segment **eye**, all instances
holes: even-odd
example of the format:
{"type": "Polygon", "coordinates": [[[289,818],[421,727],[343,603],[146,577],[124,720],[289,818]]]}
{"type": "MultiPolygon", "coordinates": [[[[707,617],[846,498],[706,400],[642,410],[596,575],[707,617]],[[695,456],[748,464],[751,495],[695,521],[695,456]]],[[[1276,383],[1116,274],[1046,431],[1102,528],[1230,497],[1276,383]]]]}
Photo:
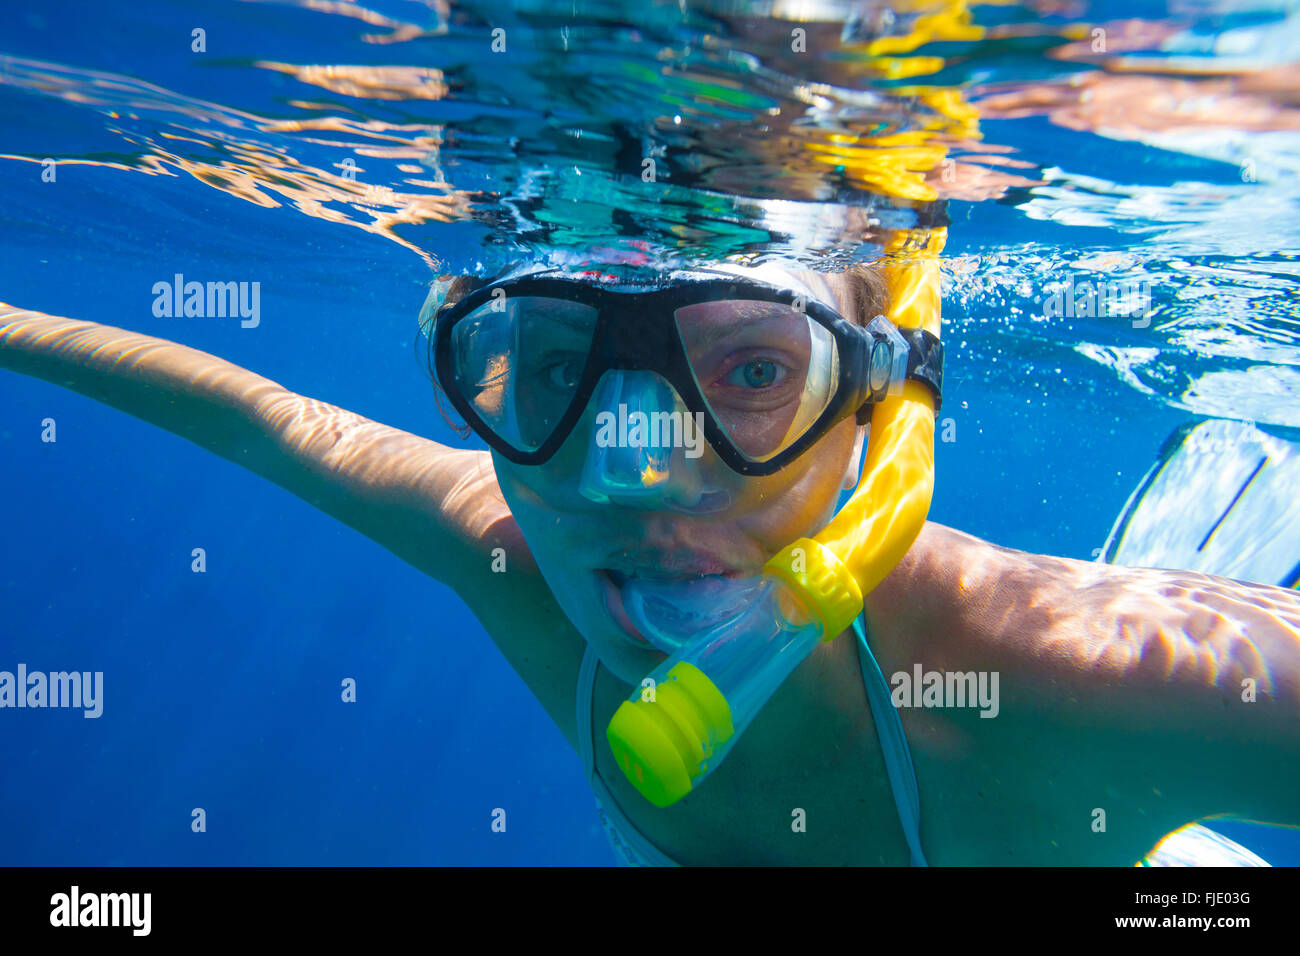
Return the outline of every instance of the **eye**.
{"type": "Polygon", "coordinates": [[[577,385],[581,372],[581,362],[571,359],[556,362],[542,369],[542,378],[546,385],[557,390],[573,390],[577,385]]]}
{"type": "Polygon", "coordinates": [[[737,366],[723,378],[726,385],[754,389],[763,389],[770,388],[784,380],[787,372],[780,364],[767,359],[756,359],[737,366]]]}

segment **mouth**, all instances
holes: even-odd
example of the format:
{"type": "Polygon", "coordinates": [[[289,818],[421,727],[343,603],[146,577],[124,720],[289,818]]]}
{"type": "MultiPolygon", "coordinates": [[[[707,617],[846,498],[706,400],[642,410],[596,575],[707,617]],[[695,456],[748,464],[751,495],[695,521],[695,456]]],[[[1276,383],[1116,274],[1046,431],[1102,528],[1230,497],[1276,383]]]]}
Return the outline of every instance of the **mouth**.
{"type": "Polygon", "coordinates": [[[623,635],[637,646],[644,649],[653,649],[652,645],[635,627],[628,615],[623,602],[622,589],[629,576],[621,572],[601,568],[596,570],[596,574],[602,586],[606,611],[622,631],[623,635]]]}
{"type": "Polygon", "coordinates": [[[638,568],[634,571],[600,568],[595,571],[603,589],[606,610],[630,643],[642,649],[663,650],[645,636],[632,621],[624,600],[626,586],[632,582],[677,590],[684,600],[690,601],[692,597],[707,601],[709,593],[715,591],[728,580],[743,578],[743,572],[707,562],[694,562],[699,566],[688,572],[668,570],[662,567],[638,568]]]}

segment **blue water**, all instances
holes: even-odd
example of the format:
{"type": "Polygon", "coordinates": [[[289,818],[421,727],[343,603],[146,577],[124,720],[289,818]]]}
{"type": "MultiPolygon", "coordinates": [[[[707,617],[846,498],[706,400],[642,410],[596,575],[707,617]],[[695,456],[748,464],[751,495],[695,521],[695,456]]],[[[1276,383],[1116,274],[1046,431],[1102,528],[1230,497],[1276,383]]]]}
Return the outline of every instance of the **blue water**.
{"type": "MultiPolygon", "coordinates": [[[[53,385],[5,372],[0,375],[0,499],[8,505],[0,561],[0,667],[104,671],[104,716],[88,721],[75,710],[9,710],[0,715],[0,863],[49,865],[524,864],[607,865],[613,862],[577,757],[454,593],[289,494],[182,440],[53,385]],[[340,681],[357,680],[357,703],[340,702],[340,681]],[[191,573],[191,550],[206,549],[207,573],[191,573]],[[190,832],[193,808],[206,810],[207,832],[190,832]],[[39,440],[45,418],[57,422],[57,443],[39,440]],[[496,808],[507,811],[506,833],[491,832],[496,808]]],[[[133,150],[116,129],[167,130],[157,116],[116,117],[5,82],[0,69],[0,301],[167,338],[215,354],[300,392],[448,445],[469,447],[444,424],[413,346],[430,265],[389,237],[216,191],[188,175],[146,175],[104,165],[133,150]],[[261,281],[261,323],[253,330],[226,319],[154,318],[150,287],[178,272],[200,280],[261,281]],[[56,183],[42,182],[37,156],[92,158],[92,163],[59,165],[56,183]]],[[[1012,548],[1091,559],[1168,433],[1198,415],[1166,394],[1137,391],[1072,348],[1078,339],[1102,340],[1095,327],[1036,334],[1004,325],[1006,309],[968,291],[948,301],[947,406],[958,440],[939,445],[933,519],[1012,548]]],[[[293,101],[331,99],[248,63],[447,63],[432,38],[397,46],[365,43],[360,22],[273,3],[176,5],[148,0],[109,7],[53,2],[8,14],[0,55],[136,77],[185,97],[280,117],[306,115],[293,101]],[[189,51],[189,29],[206,24],[210,53],[199,59],[189,51]]],[[[1008,202],[954,202],[948,254],[977,256],[1025,242],[1040,250],[1136,245],[1122,230],[1032,220],[1008,202]]],[[[1234,181],[1235,167],[1126,145],[1087,155],[1087,175],[1128,182],[1234,181]]],[[[997,134],[1041,168],[1073,150],[1067,138],[1032,119],[997,134]]],[[[459,255],[482,235],[476,224],[425,224],[411,241],[440,257],[459,255]]],[[[368,113],[397,123],[432,116],[454,125],[459,104],[369,104],[368,113]]],[[[1273,863],[1300,863],[1296,834],[1274,831],[1239,837],[1273,863]]],[[[416,18],[423,6],[394,0],[374,8],[416,18]]]]}

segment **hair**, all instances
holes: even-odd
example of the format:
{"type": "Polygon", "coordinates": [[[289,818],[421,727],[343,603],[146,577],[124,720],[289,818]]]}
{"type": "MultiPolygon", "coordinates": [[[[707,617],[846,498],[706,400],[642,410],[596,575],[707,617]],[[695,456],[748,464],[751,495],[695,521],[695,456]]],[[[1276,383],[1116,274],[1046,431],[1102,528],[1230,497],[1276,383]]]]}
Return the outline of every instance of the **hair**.
{"type": "MultiPolygon", "coordinates": [[[[466,440],[473,431],[466,422],[453,420],[449,399],[437,378],[433,342],[433,328],[439,313],[459,301],[479,287],[491,280],[476,276],[463,275],[447,280],[437,279],[432,283],[419,317],[419,332],[425,342],[424,363],[433,388],[435,403],[444,421],[462,440],[466,440]]],[[[419,336],[415,346],[419,348],[419,336]]]]}
{"type": "Polygon", "coordinates": [[[828,276],[832,285],[840,295],[845,311],[845,317],[864,325],[877,315],[886,314],[890,303],[887,286],[880,271],[870,264],[855,264],[843,272],[828,276]]]}
{"type": "MultiPolygon", "coordinates": [[[[425,362],[435,394],[435,401],[444,420],[464,440],[472,431],[466,423],[453,421],[444,391],[437,379],[434,362],[432,330],[438,314],[493,279],[462,274],[451,279],[435,281],[420,313],[419,325],[426,342],[425,362]],[[436,294],[441,284],[441,302],[436,294]]],[[[846,318],[865,326],[873,318],[886,312],[890,304],[887,286],[880,271],[871,264],[854,264],[842,272],[829,274],[827,278],[840,300],[839,304],[846,318]]]]}

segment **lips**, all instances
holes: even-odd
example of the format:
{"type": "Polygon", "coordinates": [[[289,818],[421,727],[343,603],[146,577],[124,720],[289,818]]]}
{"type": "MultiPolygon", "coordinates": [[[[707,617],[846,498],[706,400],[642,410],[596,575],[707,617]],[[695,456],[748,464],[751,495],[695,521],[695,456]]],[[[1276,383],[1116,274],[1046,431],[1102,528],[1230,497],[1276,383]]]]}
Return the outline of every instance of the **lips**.
{"type": "Polygon", "coordinates": [[[608,572],[621,584],[627,577],[634,576],[652,579],[680,579],[705,576],[736,577],[741,573],[731,565],[707,553],[683,550],[679,551],[625,551],[612,558],[602,570],[608,572]]]}
{"type": "MultiPolygon", "coordinates": [[[[677,642],[664,643],[665,635],[660,632],[662,614],[650,619],[656,629],[654,634],[645,633],[632,618],[629,584],[633,584],[641,600],[649,594],[657,598],[656,608],[664,603],[675,604],[680,600],[693,609],[694,618],[689,614],[678,621],[671,615],[673,625],[693,623],[699,618],[699,609],[712,604],[714,596],[723,597],[730,585],[740,583],[734,579],[751,577],[755,572],[746,572],[708,552],[688,547],[648,547],[645,541],[637,547],[620,549],[607,557],[603,566],[595,569],[604,597],[605,609],[629,642],[640,648],[651,648],[665,652],[677,642]]],[[[669,632],[675,634],[678,628],[672,627],[669,632]]]]}
{"type": "Polygon", "coordinates": [[[601,581],[606,609],[610,615],[628,637],[635,641],[639,646],[650,648],[650,644],[637,630],[628,616],[622,600],[621,589],[626,580],[626,575],[604,569],[598,569],[597,574],[601,581]]]}
{"type": "Polygon", "coordinates": [[[606,609],[630,642],[640,647],[649,647],[670,655],[677,652],[685,642],[735,622],[753,604],[757,588],[762,586],[762,579],[733,572],[726,575],[700,575],[628,574],[610,569],[600,569],[598,573],[604,588],[606,609]]]}

